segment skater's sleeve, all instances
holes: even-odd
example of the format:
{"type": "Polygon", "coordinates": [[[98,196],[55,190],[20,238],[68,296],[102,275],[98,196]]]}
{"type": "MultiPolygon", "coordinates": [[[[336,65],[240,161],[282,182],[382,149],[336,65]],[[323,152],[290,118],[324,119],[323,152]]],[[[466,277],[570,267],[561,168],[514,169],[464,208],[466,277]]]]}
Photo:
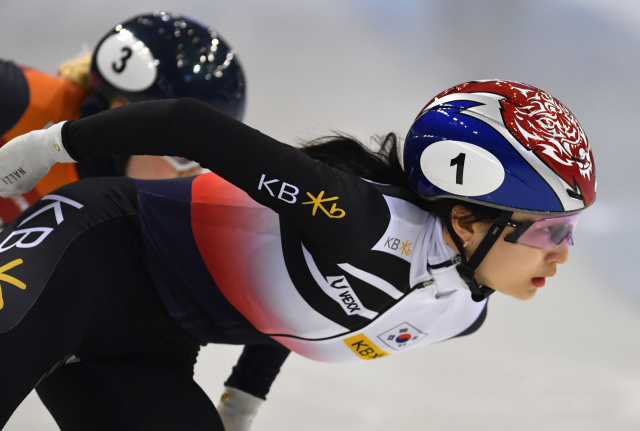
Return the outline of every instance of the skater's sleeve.
{"type": "MultiPolygon", "coordinates": [[[[0,138],[13,127],[20,119],[29,105],[29,86],[26,78],[20,67],[10,61],[0,60],[0,138]]],[[[4,143],[5,142],[0,142],[0,146],[4,143]]]]}
{"type": "Polygon", "coordinates": [[[309,251],[330,261],[344,262],[354,258],[373,247],[388,225],[390,214],[384,198],[375,186],[350,173],[335,169],[311,158],[296,148],[282,143],[225,115],[205,104],[191,99],[180,99],[137,103],[115,109],[77,121],[68,121],[62,130],[63,144],[71,156],[76,160],[105,155],[130,155],[135,154],[180,156],[197,162],[246,192],[255,201],[274,210],[298,230],[305,246],[309,251]]]}
{"type": "Polygon", "coordinates": [[[266,399],[268,393],[273,382],[280,371],[281,367],[291,351],[280,345],[269,346],[265,345],[250,345],[245,347],[237,363],[233,368],[232,373],[224,385],[236,388],[262,399],[266,399]]]}

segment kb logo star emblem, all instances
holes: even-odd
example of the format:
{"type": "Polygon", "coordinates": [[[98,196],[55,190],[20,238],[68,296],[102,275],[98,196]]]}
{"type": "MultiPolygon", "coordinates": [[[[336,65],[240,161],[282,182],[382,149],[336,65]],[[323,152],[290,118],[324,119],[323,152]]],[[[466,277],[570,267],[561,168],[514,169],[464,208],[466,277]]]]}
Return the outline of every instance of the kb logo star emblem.
{"type": "Polygon", "coordinates": [[[313,204],[312,215],[315,216],[317,209],[320,208],[328,217],[333,218],[341,218],[345,216],[345,211],[336,207],[336,203],[333,203],[330,211],[327,211],[325,207],[322,204],[322,202],[333,201],[339,199],[339,197],[335,197],[327,198],[323,199],[324,191],[321,191],[317,197],[314,197],[311,193],[307,192],[307,194],[312,200],[307,202],[302,202],[302,204],[313,204]]]}
{"type": "MultiPolygon", "coordinates": [[[[4,273],[5,272],[23,263],[23,259],[16,259],[0,268],[0,280],[12,284],[22,290],[26,289],[26,285],[22,282],[14,277],[4,273]]],[[[4,301],[3,299],[1,285],[0,286],[0,310],[4,308],[4,301]]]]}

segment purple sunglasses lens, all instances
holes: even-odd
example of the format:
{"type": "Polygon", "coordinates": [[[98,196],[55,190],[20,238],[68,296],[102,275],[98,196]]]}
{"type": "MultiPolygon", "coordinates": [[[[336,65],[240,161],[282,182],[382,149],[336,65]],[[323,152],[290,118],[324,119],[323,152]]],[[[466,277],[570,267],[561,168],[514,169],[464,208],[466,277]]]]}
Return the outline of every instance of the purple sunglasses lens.
{"type": "Polygon", "coordinates": [[[543,219],[536,221],[518,238],[517,243],[543,249],[551,249],[571,246],[574,244],[572,235],[578,220],[579,214],[543,219]]]}

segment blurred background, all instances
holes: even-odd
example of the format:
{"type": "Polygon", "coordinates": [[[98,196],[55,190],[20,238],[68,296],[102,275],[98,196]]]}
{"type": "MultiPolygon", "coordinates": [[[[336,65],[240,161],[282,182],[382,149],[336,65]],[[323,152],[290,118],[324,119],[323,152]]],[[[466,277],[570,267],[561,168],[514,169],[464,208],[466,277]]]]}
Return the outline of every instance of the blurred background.
{"type": "MultiPolygon", "coordinates": [[[[0,2],[0,56],[54,74],[63,61],[93,47],[110,28],[133,15],[160,10],[179,12],[213,26],[238,53],[248,81],[246,123],[284,142],[295,143],[336,131],[348,132],[368,142],[369,136],[394,131],[404,136],[413,119],[426,102],[442,90],[467,80],[496,78],[516,80],[543,88],[570,108],[587,132],[594,152],[599,184],[597,203],[581,217],[571,258],[531,302],[521,302],[495,294],[490,300],[488,320],[478,334],[362,364],[326,365],[291,354],[261,410],[252,430],[508,430],[640,430],[640,290],[637,286],[640,191],[638,116],[640,57],[640,3],[632,0],[494,0],[444,1],[410,0],[236,1],[196,0],[132,1],[7,0],[0,2]]],[[[195,378],[216,401],[241,348],[210,345],[202,351],[195,378]]],[[[58,430],[33,392],[9,421],[6,430],[58,430]]]]}

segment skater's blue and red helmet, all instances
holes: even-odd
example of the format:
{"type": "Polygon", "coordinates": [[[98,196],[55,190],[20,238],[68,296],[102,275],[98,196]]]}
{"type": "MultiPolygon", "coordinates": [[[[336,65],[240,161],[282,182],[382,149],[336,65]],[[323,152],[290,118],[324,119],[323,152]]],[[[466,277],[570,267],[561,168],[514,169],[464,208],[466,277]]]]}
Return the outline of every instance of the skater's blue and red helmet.
{"type": "Polygon", "coordinates": [[[404,151],[404,166],[411,187],[427,200],[453,198],[505,210],[534,214],[560,215],[579,212],[594,202],[596,193],[596,178],[594,161],[587,137],[577,120],[565,106],[546,92],[532,86],[512,81],[489,80],[468,82],[451,88],[439,94],[420,111],[407,136],[404,151]]]}
{"type": "Polygon", "coordinates": [[[119,96],[131,102],[147,100],[188,97],[196,98],[237,119],[242,120],[245,104],[245,81],[242,69],[234,50],[226,43],[214,29],[192,19],[174,13],[156,12],[152,14],[136,16],[115,26],[98,44],[94,51],[91,67],[91,86],[109,99],[119,96]]]}

